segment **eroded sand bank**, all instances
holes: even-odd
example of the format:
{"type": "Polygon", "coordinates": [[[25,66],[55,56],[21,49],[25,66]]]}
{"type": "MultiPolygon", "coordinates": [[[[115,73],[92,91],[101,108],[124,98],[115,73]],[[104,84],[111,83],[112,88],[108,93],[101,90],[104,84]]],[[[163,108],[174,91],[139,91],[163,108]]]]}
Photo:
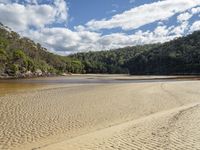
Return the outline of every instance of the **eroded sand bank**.
{"type": "Polygon", "coordinates": [[[200,109],[198,104],[200,103],[200,81],[179,81],[177,82],[168,82],[116,84],[104,84],[76,85],[64,87],[60,87],[38,90],[31,92],[13,94],[13,95],[0,96],[0,149],[4,150],[11,149],[21,150],[42,149],[47,150],[90,149],[174,149],[190,148],[193,149],[200,149],[199,140],[200,142],[200,109]]]}

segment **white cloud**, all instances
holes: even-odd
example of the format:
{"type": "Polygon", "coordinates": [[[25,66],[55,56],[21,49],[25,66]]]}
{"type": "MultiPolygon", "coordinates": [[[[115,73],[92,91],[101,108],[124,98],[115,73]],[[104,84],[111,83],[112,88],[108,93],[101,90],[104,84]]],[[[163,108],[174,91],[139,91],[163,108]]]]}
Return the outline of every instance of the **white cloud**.
{"type": "Polygon", "coordinates": [[[191,12],[193,13],[191,14],[195,14],[200,13],[200,7],[195,7],[197,8],[192,8],[191,12]]]}
{"type": "Polygon", "coordinates": [[[54,17],[52,17],[52,12],[54,11],[52,7],[47,5],[29,5],[25,6],[15,3],[13,4],[0,4],[0,18],[1,22],[13,28],[18,31],[22,31],[28,29],[29,29],[30,26],[41,27],[45,25],[46,24],[51,23],[54,19],[54,17]]]}
{"type": "Polygon", "coordinates": [[[186,22],[182,22],[179,26],[174,27],[172,31],[171,32],[171,33],[179,36],[184,35],[185,32],[188,31],[189,26],[187,21],[184,21],[186,22]]]}
{"type": "Polygon", "coordinates": [[[192,32],[195,31],[200,30],[200,21],[195,21],[197,22],[194,22],[190,28],[191,33],[192,32]]]}
{"type": "Polygon", "coordinates": [[[43,28],[42,30],[36,31],[31,31],[26,35],[33,38],[34,38],[34,40],[39,42],[46,47],[55,52],[55,49],[57,53],[65,55],[66,54],[85,51],[90,51],[105,50],[123,47],[130,46],[146,44],[162,42],[168,41],[173,39],[174,38],[180,36],[178,35],[169,35],[171,28],[167,28],[166,26],[159,26],[153,31],[144,31],[146,32],[141,31],[141,30],[135,33],[131,34],[119,33],[115,33],[107,35],[103,35],[99,33],[88,31],[79,30],[75,31],[72,31],[68,29],[64,28],[43,28]]]}
{"type": "MultiPolygon", "coordinates": [[[[28,37],[41,44],[53,52],[65,55],[66,54],[84,51],[106,50],[115,48],[161,42],[168,41],[183,35],[187,31],[194,31],[200,29],[200,21],[195,22],[190,28],[188,21],[191,16],[200,12],[200,7],[196,7],[200,2],[199,0],[163,0],[133,8],[118,15],[114,15],[111,19],[93,20],[84,25],[76,25],[72,31],[66,27],[56,27],[52,25],[55,23],[60,23],[65,24],[68,20],[68,8],[65,0],[55,0],[50,4],[41,4],[36,0],[25,0],[27,4],[11,3],[7,0],[0,0],[0,21],[4,24],[10,27],[21,34],[28,37]],[[105,35],[101,29],[110,29],[118,27],[127,30],[138,29],[138,31],[134,33],[114,33],[105,35]],[[167,19],[178,13],[181,14],[177,17],[178,25],[168,27],[165,24],[167,19]],[[154,29],[145,31],[139,30],[139,27],[153,22],[158,21],[157,25],[154,29]]],[[[113,5],[113,7],[117,7],[117,5],[113,5]]]]}
{"type": "Polygon", "coordinates": [[[31,30],[28,32],[26,34],[27,37],[31,37],[34,38],[35,41],[39,42],[46,47],[53,51],[55,50],[58,51],[62,51],[64,54],[65,52],[66,51],[74,52],[83,51],[89,49],[95,50],[94,49],[95,45],[94,43],[100,38],[100,34],[98,33],[86,31],[80,31],[74,32],[66,28],[62,28],[60,27],[58,28],[44,28],[40,30],[35,31],[31,30]]]}
{"type": "Polygon", "coordinates": [[[158,37],[167,36],[169,32],[169,31],[166,26],[158,26],[154,31],[155,35],[160,36],[158,37]]]}
{"type": "Polygon", "coordinates": [[[56,16],[59,22],[62,22],[67,20],[68,16],[68,8],[66,2],[63,0],[54,0],[56,15],[56,16]]]}
{"type": "Polygon", "coordinates": [[[136,29],[144,25],[157,21],[161,20],[165,20],[177,13],[183,12],[187,10],[200,4],[200,0],[162,0],[164,1],[160,1],[149,4],[145,4],[141,6],[134,8],[131,9],[120,14],[114,15],[111,19],[93,20],[89,21],[86,25],[88,29],[92,30],[109,29],[120,27],[124,30],[129,30],[136,29]]]}
{"type": "MultiPolygon", "coordinates": [[[[54,0],[54,5],[40,4],[42,5],[35,4],[31,5],[31,4],[24,5],[16,3],[0,3],[0,20],[2,23],[7,25],[17,31],[24,31],[30,29],[30,27],[41,28],[45,26],[54,22],[62,22],[67,21],[67,16],[68,16],[66,3],[62,0],[56,0],[55,2],[54,0]]],[[[37,1],[28,1],[32,3],[37,3],[37,1]]]]}
{"type": "Polygon", "coordinates": [[[177,18],[177,19],[179,22],[183,22],[188,20],[194,15],[187,12],[184,13],[180,14],[177,18]]]}
{"type": "Polygon", "coordinates": [[[123,47],[130,46],[146,44],[162,42],[168,41],[173,39],[178,36],[174,35],[168,35],[164,36],[162,35],[158,35],[157,32],[152,32],[148,31],[144,32],[143,31],[139,31],[134,34],[129,35],[127,34],[121,33],[117,33],[104,36],[103,36],[98,40],[96,45],[98,45],[100,49],[100,50],[105,49],[110,49],[123,47]]]}

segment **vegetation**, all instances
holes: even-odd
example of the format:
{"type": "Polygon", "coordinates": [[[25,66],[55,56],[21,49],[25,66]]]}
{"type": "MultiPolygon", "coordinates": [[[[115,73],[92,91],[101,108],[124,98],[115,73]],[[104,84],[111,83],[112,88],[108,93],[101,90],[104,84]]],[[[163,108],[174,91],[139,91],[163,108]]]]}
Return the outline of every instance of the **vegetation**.
{"type": "Polygon", "coordinates": [[[192,34],[185,37],[180,38],[161,44],[145,45],[141,46],[129,47],[116,50],[97,52],[80,53],[70,56],[73,58],[80,60],[84,64],[86,73],[127,73],[139,75],[164,75],[187,74],[200,74],[200,31],[197,31],[192,34]]]}
{"type": "Polygon", "coordinates": [[[129,70],[131,74],[155,74],[159,75],[161,74],[165,75],[180,74],[199,74],[200,72],[200,31],[197,31],[192,34],[186,37],[179,38],[163,44],[156,47],[148,51],[144,52],[129,60],[126,64],[126,66],[129,70]]]}
{"type": "Polygon", "coordinates": [[[15,32],[11,31],[8,27],[6,27],[1,24],[0,27],[0,76],[11,76],[22,77],[28,75],[28,76],[49,75],[60,74],[69,72],[74,73],[83,73],[84,68],[81,62],[81,61],[67,57],[56,55],[49,52],[39,44],[34,43],[34,42],[29,39],[24,37],[22,38],[15,32]]]}
{"type": "Polygon", "coordinates": [[[112,74],[117,73],[128,73],[129,71],[127,67],[125,65],[130,59],[144,52],[146,52],[153,48],[157,46],[156,44],[154,44],[150,45],[138,46],[132,47],[128,47],[115,50],[104,51],[94,52],[83,53],[79,53],[69,56],[71,58],[80,60],[84,66],[84,69],[86,73],[108,73],[112,74]]]}
{"type": "Polygon", "coordinates": [[[39,44],[35,43],[29,39],[24,37],[20,37],[17,33],[12,31],[8,28],[0,24],[0,76],[12,76],[21,77],[29,75],[33,76],[44,75],[50,75],[66,73],[119,73],[142,74],[151,74],[162,75],[179,74],[200,74],[200,31],[195,32],[192,34],[185,37],[179,38],[163,44],[155,44],[122,48],[120,49],[105,51],[81,53],[74,54],[69,56],[60,56],[49,52],[39,44]]]}

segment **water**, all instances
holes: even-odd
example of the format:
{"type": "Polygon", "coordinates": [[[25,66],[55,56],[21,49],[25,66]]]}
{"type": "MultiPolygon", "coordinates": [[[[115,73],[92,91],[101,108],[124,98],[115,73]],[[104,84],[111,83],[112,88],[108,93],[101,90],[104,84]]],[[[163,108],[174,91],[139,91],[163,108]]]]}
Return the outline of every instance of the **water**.
{"type": "Polygon", "coordinates": [[[0,81],[0,96],[12,93],[25,91],[30,90],[32,90],[43,86],[44,85],[36,84],[26,83],[10,82],[0,81]]]}
{"type": "Polygon", "coordinates": [[[25,91],[30,90],[42,88],[50,85],[69,84],[105,84],[124,83],[137,83],[156,82],[165,82],[174,81],[173,77],[172,79],[172,76],[168,77],[164,76],[136,76],[118,75],[80,75],[76,76],[56,77],[41,78],[25,79],[0,80],[0,94],[1,96],[7,94],[21,91],[25,91]]]}

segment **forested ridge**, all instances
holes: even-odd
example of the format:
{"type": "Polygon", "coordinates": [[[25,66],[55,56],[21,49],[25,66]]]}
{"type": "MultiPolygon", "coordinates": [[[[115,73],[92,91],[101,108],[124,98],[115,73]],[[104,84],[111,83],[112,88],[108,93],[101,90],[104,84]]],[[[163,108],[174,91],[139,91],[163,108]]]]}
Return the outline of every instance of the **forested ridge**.
{"type": "Polygon", "coordinates": [[[168,42],[161,44],[157,44],[138,46],[128,47],[115,50],[96,52],[80,53],[72,55],[72,58],[75,58],[81,61],[85,65],[84,69],[88,73],[128,73],[138,75],[164,75],[195,74],[200,74],[200,31],[195,31],[195,32],[185,37],[178,38],[168,42]]]}
{"type": "Polygon", "coordinates": [[[126,66],[129,70],[131,74],[155,74],[159,75],[163,74],[163,75],[184,74],[199,74],[200,72],[200,31],[196,31],[190,35],[167,42],[163,44],[159,45],[148,51],[144,52],[137,56],[132,58],[127,62],[126,66]]]}
{"type": "Polygon", "coordinates": [[[187,75],[194,74],[200,74],[200,31],[195,31],[195,32],[185,37],[178,38],[168,42],[161,44],[155,44],[129,47],[115,50],[107,51],[96,52],[80,53],[72,55],[72,58],[78,59],[84,64],[86,72],[91,73],[128,73],[138,75],[178,75],[183,74],[187,75]]]}
{"type": "Polygon", "coordinates": [[[200,31],[197,31],[190,35],[161,44],[152,44],[140,46],[127,47],[114,50],[91,52],[78,53],[67,56],[61,56],[51,53],[45,48],[29,39],[21,36],[0,23],[0,77],[21,77],[44,76],[54,75],[68,73],[118,73],[143,74],[169,75],[172,74],[200,74],[200,31]]]}
{"type": "Polygon", "coordinates": [[[127,65],[128,61],[133,58],[144,52],[147,52],[156,47],[159,44],[154,44],[150,45],[145,45],[141,46],[127,47],[114,50],[102,51],[93,52],[81,53],[74,54],[68,57],[80,60],[84,66],[84,69],[86,73],[112,73],[110,74],[119,73],[129,73],[129,71],[127,65]]]}

